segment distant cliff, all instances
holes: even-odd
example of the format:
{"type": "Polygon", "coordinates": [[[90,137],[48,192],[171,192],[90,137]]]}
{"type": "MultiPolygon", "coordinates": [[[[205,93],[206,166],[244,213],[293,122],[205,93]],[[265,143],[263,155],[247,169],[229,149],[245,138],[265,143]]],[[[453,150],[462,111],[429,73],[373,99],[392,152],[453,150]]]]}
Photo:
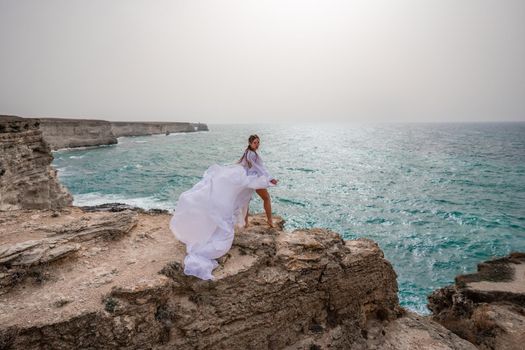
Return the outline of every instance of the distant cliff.
{"type": "Polygon", "coordinates": [[[49,144],[53,150],[64,148],[85,147],[90,146],[109,145],[118,143],[117,137],[126,136],[143,136],[157,134],[166,134],[183,132],[208,131],[207,125],[200,123],[178,122],[111,122],[103,120],[91,119],[40,118],[40,125],[44,138],[49,144]]]}
{"type": "Polygon", "coordinates": [[[0,210],[25,209],[56,209],[72,204],[72,198],[65,188],[60,185],[56,176],[56,170],[51,167],[52,157],[49,146],[44,140],[39,129],[40,121],[36,119],[28,119],[11,116],[0,116],[0,210]]]}
{"type": "Polygon", "coordinates": [[[197,124],[185,122],[111,122],[111,131],[116,137],[127,136],[138,136],[158,134],[166,134],[182,132],[207,131],[208,129],[206,125],[199,123],[197,124]]]}
{"type": "Polygon", "coordinates": [[[50,145],[53,150],[64,148],[80,147],[104,145],[116,144],[117,140],[115,136],[112,132],[111,123],[103,120],[89,119],[74,119],[52,118],[40,118],[41,123],[40,127],[45,139],[50,145]]]}

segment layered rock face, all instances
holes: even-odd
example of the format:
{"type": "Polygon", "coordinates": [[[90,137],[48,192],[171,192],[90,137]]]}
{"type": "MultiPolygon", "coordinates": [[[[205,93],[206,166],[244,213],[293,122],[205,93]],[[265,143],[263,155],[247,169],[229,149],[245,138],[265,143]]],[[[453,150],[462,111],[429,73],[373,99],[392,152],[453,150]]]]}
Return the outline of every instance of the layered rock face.
{"type": "Polygon", "coordinates": [[[199,123],[177,122],[111,122],[103,120],[89,119],[42,118],[40,118],[40,128],[46,141],[50,144],[52,150],[65,148],[86,147],[105,145],[109,145],[118,143],[117,137],[126,136],[144,136],[156,134],[166,134],[184,132],[207,131],[208,128],[206,124],[199,123]]]}
{"type": "Polygon", "coordinates": [[[478,265],[478,273],[456,276],[455,285],[439,289],[429,296],[429,307],[433,313],[433,319],[437,321],[463,338],[475,344],[481,349],[496,349],[500,350],[521,349],[525,348],[525,253],[513,253],[506,257],[484,262],[478,265]]]}
{"type": "Polygon", "coordinates": [[[116,137],[127,136],[139,136],[159,134],[166,134],[182,132],[209,131],[206,124],[198,123],[176,122],[111,122],[112,127],[112,131],[116,137]]]}
{"type": "Polygon", "coordinates": [[[4,285],[9,287],[0,297],[0,349],[66,349],[89,348],[163,349],[470,349],[474,347],[437,324],[423,317],[404,312],[398,305],[396,275],[376,243],[366,239],[344,242],[338,234],[321,229],[282,231],[282,219],[275,230],[264,226],[264,216],[251,217],[250,228],[237,232],[231,251],[219,260],[220,266],[214,271],[215,281],[205,281],[182,274],[182,265],[185,249],[167,228],[171,214],[130,210],[122,206],[105,206],[102,211],[72,207],[58,211],[17,211],[0,213],[0,275],[9,276],[4,285]]]}
{"type": "Polygon", "coordinates": [[[158,134],[166,134],[182,132],[190,132],[207,130],[207,127],[203,124],[197,124],[182,122],[111,122],[111,128],[112,132],[116,137],[127,136],[140,136],[158,134]]]}
{"type": "Polygon", "coordinates": [[[50,145],[53,150],[64,148],[84,147],[115,144],[118,142],[111,130],[111,126],[110,122],[102,120],[86,119],[73,119],[51,118],[40,118],[41,122],[40,127],[45,139],[50,145]]]}
{"type": "Polygon", "coordinates": [[[25,208],[36,209],[59,208],[72,204],[72,197],[58,181],[55,169],[51,167],[52,157],[49,146],[44,140],[39,129],[40,120],[36,119],[28,119],[9,116],[0,116],[0,210],[8,210],[25,208]]]}

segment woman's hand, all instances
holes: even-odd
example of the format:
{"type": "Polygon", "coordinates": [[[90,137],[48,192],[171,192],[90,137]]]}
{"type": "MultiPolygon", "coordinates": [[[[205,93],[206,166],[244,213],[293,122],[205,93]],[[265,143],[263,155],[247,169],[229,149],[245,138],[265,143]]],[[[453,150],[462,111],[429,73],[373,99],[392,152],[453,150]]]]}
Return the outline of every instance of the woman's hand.
{"type": "Polygon", "coordinates": [[[275,186],[278,182],[279,181],[275,179],[271,179],[273,180],[270,180],[270,183],[274,184],[275,186]]]}

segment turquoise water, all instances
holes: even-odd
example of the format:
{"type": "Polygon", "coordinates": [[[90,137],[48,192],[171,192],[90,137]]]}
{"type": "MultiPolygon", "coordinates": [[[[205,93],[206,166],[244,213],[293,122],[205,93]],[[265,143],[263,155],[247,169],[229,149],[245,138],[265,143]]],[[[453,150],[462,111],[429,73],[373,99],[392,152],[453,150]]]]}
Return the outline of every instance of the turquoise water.
{"type": "MultiPolygon", "coordinates": [[[[341,233],[345,239],[367,237],[377,241],[398,274],[399,294],[402,305],[419,313],[427,313],[426,296],[435,289],[451,283],[457,274],[475,271],[477,262],[518,250],[525,251],[525,123],[484,123],[480,124],[441,124],[315,125],[209,125],[210,132],[119,138],[118,145],[80,150],[67,150],[56,152],[53,164],[59,171],[60,178],[73,194],[77,205],[95,204],[118,201],[149,208],[174,208],[178,196],[198,181],[208,166],[214,163],[224,164],[236,161],[242,155],[248,134],[257,133],[261,138],[260,153],[270,171],[281,183],[271,191],[274,212],[286,219],[288,230],[304,227],[326,227],[341,233]]],[[[262,211],[262,203],[258,197],[251,203],[251,211],[262,211]]]]}

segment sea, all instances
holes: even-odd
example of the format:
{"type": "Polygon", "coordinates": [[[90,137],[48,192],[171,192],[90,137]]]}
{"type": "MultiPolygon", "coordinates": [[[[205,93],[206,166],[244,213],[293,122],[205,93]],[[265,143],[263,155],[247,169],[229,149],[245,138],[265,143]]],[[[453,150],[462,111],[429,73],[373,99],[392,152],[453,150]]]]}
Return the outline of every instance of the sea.
{"type": "MultiPolygon", "coordinates": [[[[54,152],[53,166],[58,169],[59,179],[73,195],[75,205],[93,205],[111,202],[121,202],[144,208],[174,209],[180,194],[189,189],[200,180],[205,170],[212,164],[233,164],[242,156],[249,135],[258,134],[261,141],[259,152],[271,174],[279,180],[279,185],[270,189],[273,213],[286,219],[286,230],[318,227],[330,229],[339,233],[344,239],[369,238],[377,242],[398,275],[400,305],[422,314],[428,314],[427,297],[433,290],[453,283],[455,275],[475,272],[478,263],[516,251],[525,251],[525,123],[504,123],[312,124],[210,124],[207,132],[118,138],[118,144],[93,148],[61,150],[54,152]]],[[[262,201],[255,195],[250,206],[250,212],[263,212],[262,201]]]]}

